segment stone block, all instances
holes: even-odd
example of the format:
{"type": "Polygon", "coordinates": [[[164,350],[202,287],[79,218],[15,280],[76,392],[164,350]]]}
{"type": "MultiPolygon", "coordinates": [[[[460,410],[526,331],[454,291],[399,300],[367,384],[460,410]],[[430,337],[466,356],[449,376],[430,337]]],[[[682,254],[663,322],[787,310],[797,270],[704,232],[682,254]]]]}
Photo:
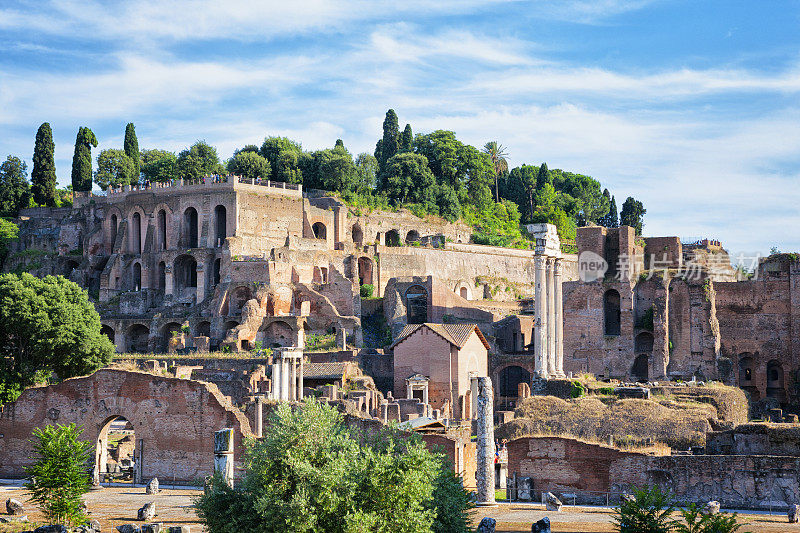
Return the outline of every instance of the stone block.
{"type": "Polygon", "coordinates": [[[24,507],[22,503],[18,500],[12,498],[6,499],[6,508],[7,514],[12,515],[20,515],[24,514],[24,507]]]}
{"type": "Polygon", "coordinates": [[[561,501],[553,494],[550,492],[546,492],[543,499],[545,500],[546,510],[554,512],[560,512],[563,505],[561,501]]]}
{"type": "Polygon", "coordinates": [[[776,408],[772,408],[774,409],[769,409],[768,413],[770,422],[777,423],[783,423],[783,414],[782,409],[776,408]]]}
{"type": "Polygon", "coordinates": [[[517,499],[525,501],[532,501],[532,479],[529,477],[523,477],[518,479],[517,488],[517,499]]]}
{"type": "Polygon", "coordinates": [[[141,521],[149,521],[153,519],[156,515],[156,511],[155,502],[147,503],[139,509],[137,515],[137,519],[141,521]]]}
{"type": "Polygon", "coordinates": [[[153,478],[147,485],[146,490],[146,494],[156,494],[160,491],[159,486],[159,482],[157,478],[153,478]]]}
{"type": "Polygon", "coordinates": [[[531,393],[529,384],[524,382],[518,383],[518,396],[519,400],[521,400],[530,397],[531,393]]]}
{"type": "Polygon", "coordinates": [[[63,525],[58,524],[54,525],[47,525],[41,526],[32,531],[34,533],[68,533],[68,529],[63,525]]]}
{"type": "Polygon", "coordinates": [[[550,521],[548,517],[545,517],[540,520],[532,524],[531,533],[551,533],[550,521]]]}
{"type": "Polygon", "coordinates": [[[146,524],[142,526],[142,533],[161,533],[164,529],[163,523],[152,523],[150,524],[146,524]]]}
{"type": "Polygon", "coordinates": [[[794,504],[795,505],[790,505],[787,514],[789,524],[790,523],[798,523],[800,520],[800,505],[794,504]]]}
{"type": "Polygon", "coordinates": [[[718,514],[720,511],[720,503],[717,501],[710,501],[703,507],[703,513],[709,515],[718,514]]]}
{"type": "Polygon", "coordinates": [[[142,533],[141,529],[138,525],[132,524],[125,524],[115,527],[119,533],[142,533]]]}
{"type": "Polygon", "coordinates": [[[214,437],[214,453],[219,454],[232,453],[234,450],[234,433],[232,428],[227,428],[215,432],[214,437]]]}
{"type": "Polygon", "coordinates": [[[170,526],[167,531],[167,533],[191,533],[191,527],[187,525],[181,525],[179,526],[170,526]]]}
{"type": "Polygon", "coordinates": [[[646,387],[618,387],[614,389],[614,394],[623,399],[629,398],[638,399],[650,399],[650,389],[646,387]]]}
{"type": "Polygon", "coordinates": [[[495,533],[496,523],[496,519],[489,517],[484,517],[481,521],[477,529],[477,533],[495,533]]]}

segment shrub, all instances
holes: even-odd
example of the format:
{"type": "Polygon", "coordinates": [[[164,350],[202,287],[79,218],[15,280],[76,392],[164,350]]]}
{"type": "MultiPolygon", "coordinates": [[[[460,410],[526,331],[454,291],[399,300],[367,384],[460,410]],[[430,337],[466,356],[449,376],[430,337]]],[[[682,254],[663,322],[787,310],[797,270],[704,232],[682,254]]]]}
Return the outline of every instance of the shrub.
{"type": "Polygon", "coordinates": [[[245,459],[245,473],[239,486],[230,489],[216,474],[207,491],[196,500],[197,511],[210,533],[237,531],[282,532],[324,531],[334,533],[370,531],[457,533],[470,531],[469,496],[460,481],[445,464],[442,455],[431,453],[418,438],[400,438],[390,431],[372,436],[354,434],[343,423],[342,416],[335,408],[308,398],[299,410],[284,403],[272,414],[266,435],[261,441],[249,441],[245,459]]]}
{"type": "Polygon", "coordinates": [[[371,298],[374,292],[374,286],[370,284],[365,284],[360,286],[360,294],[362,298],[371,298]]]}
{"type": "Polygon", "coordinates": [[[630,500],[623,500],[619,507],[615,509],[613,517],[616,529],[620,533],[669,533],[677,523],[670,516],[675,510],[670,494],[661,490],[657,485],[642,489],[633,490],[634,499],[630,500]]]}
{"type": "Polygon", "coordinates": [[[80,440],[82,428],[73,424],[34,428],[32,441],[36,461],[30,466],[24,468],[32,480],[24,485],[32,495],[30,499],[36,503],[50,523],[73,524],[84,522],[86,518],[81,509],[82,495],[89,490],[91,482],[87,467],[90,457],[89,442],[80,440]]]}
{"type": "Polygon", "coordinates": [[[578,398],[583,396],[586,394],[586,390],[583,384],[579,381],[572,381],[571,398],[578,398]]]}

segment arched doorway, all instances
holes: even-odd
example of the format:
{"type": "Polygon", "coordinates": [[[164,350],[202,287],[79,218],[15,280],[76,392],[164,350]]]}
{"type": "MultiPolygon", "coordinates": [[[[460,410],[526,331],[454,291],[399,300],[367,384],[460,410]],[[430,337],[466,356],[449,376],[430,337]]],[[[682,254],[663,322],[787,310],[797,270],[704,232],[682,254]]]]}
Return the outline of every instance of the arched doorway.
{"type": "Polygon", "coordinates": [[[203,336],[210,337],[211,326],[209,321],[204,321],[197,324],[196,331],[196,336],[203,336]]]}
{"type": "Polygon", "coordinates": [[[748,393],[752,401],[756,401],[760,400],[760,394],[754,380],[755,377],[756,365],[754,358],[748,353],[742,353],[740,356],[738,373],[739,383],[739,387],[748,393]]]}
{"type": "Polygon", "coordinates": [[[415,242],[419,241],[420,237],[418,232],[416,230],[412,230],[407,233],[405,240],[406,244],[411,244],[415,242]]]}
{"type": "Polygon", "coordinates": [[[141,264],[137,261],[133,266],[133,274],[134,290],[137,291],[141,290],[142,282],[141,284],[142,276],[142,271],[141,264]]]}
{"type": "Polygon", "coordinates": [[[412,285],[406,292],[407,324],[421,324],[428,321],[428,295],[426,289],[420,285],[412,285]]]}
{"type": "Polygon", "coordinates": [[[249,287],[237,287],[231,295],[229,309],[229,315],[232,316],[240,315],[243,307],[253,296],[249,287]]]}
{"type": "Polygon", "coordinates": [[[273,321],[263,331],[263,343],[264,347],[272,348],[286,346],[292,346],[294,343],[295,334],[293,329],[288,323],[281,321],[273,321]]]}
{"type": "Polygon", "coordinates": [[[127,346],[129,352],[136,353],[146,353],[150,351],[148,346],[149,336],[149,328],[141,324],[134,324],[129,328],[127,338],[128,345],[127,346]]]}
{"type": "Polygon", "coordinates": [[[217,205],[214,210],[215,218],[215,227],[216,229],[214,245],[219,247],[224,243],[227,236],[227,214],[225,206],[221,205],[217,205]]]}
{"type": "Polygon", "coordinates": [[[132,226],[131,230],[132,240],[132,244],[131,251],[137,254],[141,254],[142,250],[141,243],[141,215],[137,212],[135,212],[132,217],[132,226]]]}
{"type": "Polygon", "coordinates": [[[784,372],[781,363],[776,360],[772,360],[767,363],[767,387],[766,391],[767,397],[776,399],[781,403],[785,403],[784,372]]]}
{"type": "Polygon", "coordinates": [[[621,329],[620,324],[621,320],[620,293],[612,289],[605,292],[603,299],[604,319],[604,334],[607,336],[619,336],[621,329]]]}
{"type": "Polygon", "coordinates": [[[357,224],[352,227],[352,238],[353,242],[357,245],[361,245],[363,241],[363,232],[360,226],[357,224]]]}
{"type": "Polygon", "coordinates": [[[386,246],[395,247],[400,246],[401,242],[398,230],[391,230],[385,234],[385,240],[386,246]]]}
{"type": "Polygon", "coordinates": [[[631,375],[637,382],[647,382],[649,379],[649,356],[645,354],[641,354],[636,357],[631,370],[631,375]]]}
{"type": "Polygon", "coordinates": [[[460,296],[465,299],[469,299],[468,296],[469,296],[467,287],[462,286],[460,289],[460,296]]]}
{"type": "Polygon", "coordinates": [[[212,274],[212,281],[214,286],[219,285],[221,278],[221,260],[222,259],[218,258],[214,260],[212,274]]]}
{"type": "Polygon", "coordinates": [[[71,277],[73,270],[77,269],[79,265],[76,261],[71,260],[67,260],[64,266],[64,274],[63,274],[68,280],[71,277]]]}
{"type": "Polygon", "coordinates": [[[102,325],[101,328],[101,334],[103,334],[107,336],[111,342],[115,344],[116,342],[115,337],[115,333],[114,329],[107,325],[102,325]]]}
{"type": "Polygon", "coordinates": [[[167,250],[167,238],[166,217],[166,213],[163,209],[159,211],[157,219],[159,241],[158,245],[161,250],[167,250]]]}
{"type": "Polygon", "coordinates": [[[95,466],[102,482],[112,482],[135,483],[137,475],[136,456],[136,439],[134,427],[124,416],[113,416],[105,421],[98,437],[95,456],[95,466]]]}
{"type": "Polygon", "coordinates": [[[312,228],[315,239],[326,239],[327,232],[326,227],[323,223],[317,222],[313,224],[312,228]]]}
{"type": "Polygon", "coordinates": [[[166,287],[166,266],[164,260],[158,263],[157,273],[158,277],[158,288],[163,291],[166,287]]]}
{"type": "Polygon", "coordinates": [[[197,285],[197,262],[192,256],[186,255],[182,255],[177,258],[173,269],[175,286],[177,290],[175,291],[178,295],[182,295],[183,291],[190,288],[196,289],[197,285]]]}
{"type": "Polygon", "coordinates": [[[185,245],[189,248],[198,248],[198,214],[195,208],[189,206],[184,213],[184,239],[185,245]]]}
{"type": "Polygon", "coordinates": [[[116,240],[118,229],[118,218],[116,214],[112,214],[110,218],[110,239],[111,249],[113,250],[114,245],[116,240]]]}

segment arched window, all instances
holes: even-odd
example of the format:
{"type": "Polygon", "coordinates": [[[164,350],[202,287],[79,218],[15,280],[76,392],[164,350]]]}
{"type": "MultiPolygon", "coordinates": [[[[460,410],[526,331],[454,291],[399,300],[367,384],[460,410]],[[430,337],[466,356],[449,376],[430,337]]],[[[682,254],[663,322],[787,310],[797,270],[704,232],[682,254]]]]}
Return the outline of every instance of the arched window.
{"type": "Polygon", "coordinates": [[[521,383],[531,383],[531,375],[527,370],[517,365],[504,368],[499,375],[499,396],[504,397],[510,397],[514,398],[518,396],[518,385],[521,383]]]}
{"type": "Polygon", "coordinates": [[[373,285],[373,261],[367,257],[360,257],[358,260],[358,273],[360,285],[373,285]]]}
{"type": "Polygon", "coordinates": [[[115,343],[115,333],[114,329],[107,325],[102,325],[101,330],[101,334],[103,334],[107,336],[112,343],[115,343]]]}
{"type": "Polygon", "coordinates": [[[612,289],[607,291],[604,295],[603,299],[604,317],[604,334],[607,336],[616,336],[620,335],[620,323],[621,319],[620,314],[620,296],[618,292],[612,289]]]}
{"type": "Polygon", "coordinates": [[[399,233],[397,230],[391,230],[385,234],[385,240],[386,246],[396,247],[401,245],[399,233]]]}
{"type": "Polygon", "coordinates": [[[317,222],[313,224],[312,228],[315,239],[326,239],[326,233],[327,235],[326,227],[322,222],[317,222]]]}
{"type": "Polygon", "coordinates": [[[418,241],[420,237],[418,232],[416,230],[412,230],[407,233],[406,238],[405,240],[406,244],[411,244],[418,241]]]}
{"type": "Polygon", "coordinates": [[[354,243],[358,245],[362,244],[363,238],[363,232],[360,226],[357,224],[352,227],[352,239],[354,243]]]}
{"type": "Polygon", "coordinates": [[[221,205],[217,205],[215,208],[215,226],[216,230],[214,246],[222,246],[227,236],[227,215],[225,206],[221,205]]]}
{"type": "Polygon", "coordinates": [[[184,242],[188,248],[198,248],[198,214],[195,208],[189,206],[184,213],[184,242]]]}
{"type": "Polygon", "coordinates": [[[134,290],[138,291],[141,290],[141,286],[142,273],[141,264],[137,262],[133,264],[134,284],[134,290]]]}
{"type": "Polygon", "coordinates": [[[149,333],[149,328],[140,324],[134,324],[129,328],[127,337],[128,345],[128,351],[132,353],[146,353],[150,351],[148,348],[149,333]]]}
{"type": "Polygon", "coordinates": [[[196,336],[201,336],[210,337],[210,322],[204,321],[198,324],[196,328],[196,336]]]}
{"type": "Polygon", "coordinates": [[[768,397],[777,399],[781,403],[785,403],[784,374],[783,367],[779,361],[775,360],[772,360],[767,363],[767,387],[766,392],[768,397]]]}
{"type": "Polygon", "coordinates": [[[214,260],[213,267],[213,285],[215,286],[219,284],[221,279],[221,260],[222,259],[218,258],[214,260]]]}
{"type": "Polygon", "coordinates": [[[639,354],[635,359],[631,372],[633,378],[640,382],[647,382],[649,378],[649,356],[646,354],[639,354]]]}
{"type": "Polygon", "coordinates": [[[748,355],[743,355],[739,361],[739,382],[740,386],[748,385],[752,384],[750,382],[753,380],[753,376],[755,365],[754,359],[748,355]]]}
{"type": "Polygon", "coordinates": [[[163,291],[166,287],[166,266],[164,261],[160,261],[158,265],[158,288],[163,291]]]}
{"type": "Polygon", "coordinates": [[[111,229],[110,236],[111,246],[113,250],[113,247],[117,236],[118,228],[118,219],[116,214],[112,214],[110,220],[110,231],[111,229]]]}
{"type": "Polygon", "coordinates": [[[176,259],[173,271],[174,275],[174,282],[179,292],[187,288],[197,288],[197,262],[192,256],[186,255],[182,255],[176,259]]]}
{"type": "Polygon", "coordinates": [[[463,287],[463,285],[460,289],[460,296],[465,299],[469,299],[468,296],[468,291],[467,287],[463,287]]]}
{"type": "Polygon", "coordinates": [[[652,334],[648,332],[645,332],[638,334],[635,340],[635,350],[636,354],[647,353],[652,353],[653,350],[654,338],[652,334]]]}
{"type": "Polygon", "coordinates": [[[131,252],[139,254],[142,252],[141,241],[141,217],[139,213],[135,212],[132,217],[132,226],[131,231],[132,241],[131,252]]]}
{"type": "Polygon", "coordinates": [[[426,289],[419,285],[412,285],[406,292],[407,324],[421,324],[428,321],[428,295],[426,289]]]}
{"type": "Polygon", "coordinates": [[[167,238],[166,217],[166,213],[163,209],[159,211],[157,219],[158,229],[158,242],[159,249],[163,250],[167,250],[167,238]]]}

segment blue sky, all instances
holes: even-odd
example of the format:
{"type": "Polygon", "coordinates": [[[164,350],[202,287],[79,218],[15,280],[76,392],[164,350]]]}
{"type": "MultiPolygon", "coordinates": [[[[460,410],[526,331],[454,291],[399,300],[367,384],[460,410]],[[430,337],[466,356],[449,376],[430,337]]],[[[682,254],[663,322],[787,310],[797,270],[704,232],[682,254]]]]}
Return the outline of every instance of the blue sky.
{"type": "Polygon", "coordinates": [[[478,146],[495,139],[508,147],[511,166],[546,161],[548,166],[592,175],[615,194],[619,207],[628,195],[641,200],[646,206],[645,234],[718,239],[734,253],[800,249],[800,1],[657,1],[641,0],[491,1],[456,0],[387,2],[364,0],[269,2],[227,0],[94,2],[85,0],[0,0],[0,156],[15,154],[30,162],[36,128],[46,120],[54,127],[59,182],[67,185],[77,127],[87,125],[97,134],[101,148],[121,147],[125,124],[134,121],[141,147],[180,150],[201,138],[216,146],[224,160],[245,143],[259,143],[267,135],[289,135],[309,150],[332,146],[339,137],[352,152],[373,151],[386,109],[395,108],[402,126],[409,121],[416,133],[440,129],[453,129],[462,140],[478,146]]]}

